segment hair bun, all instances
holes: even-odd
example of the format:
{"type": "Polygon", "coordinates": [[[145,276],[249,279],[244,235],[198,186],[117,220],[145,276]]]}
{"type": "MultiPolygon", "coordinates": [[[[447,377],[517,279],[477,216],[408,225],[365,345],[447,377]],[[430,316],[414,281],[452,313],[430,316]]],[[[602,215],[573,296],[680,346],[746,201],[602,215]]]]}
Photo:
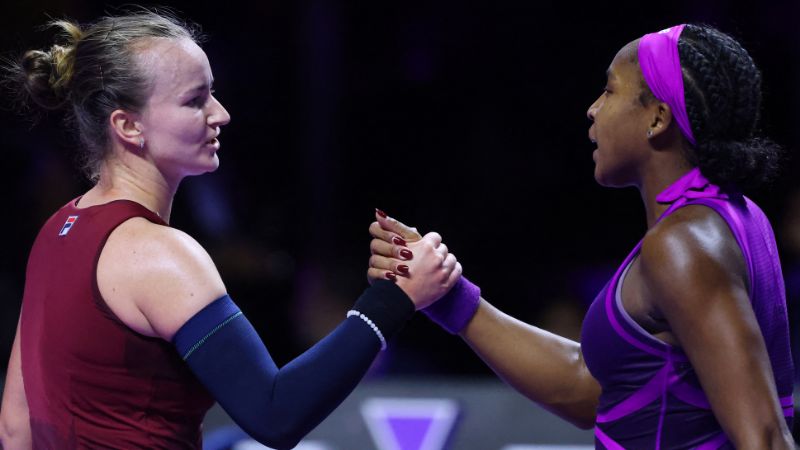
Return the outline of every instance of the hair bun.
{"type": "Polygon", "coordinates": [[[20,74],[24,79],[23,85],[31,101],[46,109],[58,109],[64,102],[66,98],[62,95],[63,89],[56,90],[53,86],[53,81],[55,77],[55,68],[52,53],[38,50],[32,50],[25,53],[21,61],[21,65],[22,73],[20,74]]]}
{"type": "Polygon", "coordinates": [[[27,51],[21,59],[18,69],[18,75],[30,100],[45,109],[59,109],[67,100],[69,83],[72,77],[75,59],[75,49],[83,34],[78,25],[63,20],[50,23],[51,27],[59,28],[60,34],[60,39],[65,45],[56,44],[51,47],[49,51],[33,50],[27,51]]]}

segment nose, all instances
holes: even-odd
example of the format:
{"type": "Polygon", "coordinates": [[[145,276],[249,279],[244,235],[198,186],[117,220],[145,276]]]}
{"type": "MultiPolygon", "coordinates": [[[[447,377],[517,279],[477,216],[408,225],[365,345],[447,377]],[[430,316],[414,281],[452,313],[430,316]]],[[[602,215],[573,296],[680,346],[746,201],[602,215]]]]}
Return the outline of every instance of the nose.
{"type": "Polygon", "coordinates": [[[212,103],[209,114],[207,118],[207,122],[209,126],[214,127],[222,126],[228,124],[231,118],[229,113],[219,101],[212,94],[212,103]]]}
{"type": "Polygon", "coordinates": [[[587,111],[587,117],[590,121],[594,121],[595,119],[596,113],[600,106],[602,98],[602,94],[591,104],[587,111]]]}

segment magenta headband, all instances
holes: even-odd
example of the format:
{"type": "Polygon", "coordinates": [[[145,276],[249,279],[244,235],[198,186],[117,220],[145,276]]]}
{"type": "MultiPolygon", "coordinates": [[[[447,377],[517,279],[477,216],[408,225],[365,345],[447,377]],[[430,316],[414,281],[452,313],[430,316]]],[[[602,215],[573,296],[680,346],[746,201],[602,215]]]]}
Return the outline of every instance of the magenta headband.
{"type": "Polygon", "coordinates": [[[681,24],[655,33],[646,34],[640,40],[638,47],[638,55],[639,63],[644,79],[656,98],[668,104],[683,134],[692,145],[696,144],[687,115],[685,103],[683,80],[678,49],[678,40],[685,25],[681,24]]]}

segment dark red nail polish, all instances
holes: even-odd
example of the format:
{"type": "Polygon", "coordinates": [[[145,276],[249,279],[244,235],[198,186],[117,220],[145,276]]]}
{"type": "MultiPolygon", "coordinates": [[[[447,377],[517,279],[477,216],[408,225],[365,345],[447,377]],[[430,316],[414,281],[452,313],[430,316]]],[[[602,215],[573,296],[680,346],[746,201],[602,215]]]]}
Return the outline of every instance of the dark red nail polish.
{"type": "Polygon", "coordinates": [[[385,275],[388,280],[395,281],[396,279],[396,275],[392,272],[386,272],[386,274],[385,275]]]}
{"type": "Polygon", "coordinates": [[[402,257],[407,260],[409,260],[413,258],[413,254],[410,250],[406,249],[401,249],[399,253],[401,257],[402,257]]]}
{"type": "Polygon", "coordinates": [[[387,218],[387,214],[383,211],[377,208],[375,210],[378,215],[383,218],[387,218]]]}
{"type": "Polygon", "coordinates": [[[406,246],[407,244],[405,240],[397,236],[392,237],[392,241],[395,245],[406,246]]]}
{"type": "Polygon", "coordinates": [[[406,276],[409,272],[409,267],[406,265],[402,264],[397,266],[397,272],[401,273],[402,274],[406,274],[406,276]]]}

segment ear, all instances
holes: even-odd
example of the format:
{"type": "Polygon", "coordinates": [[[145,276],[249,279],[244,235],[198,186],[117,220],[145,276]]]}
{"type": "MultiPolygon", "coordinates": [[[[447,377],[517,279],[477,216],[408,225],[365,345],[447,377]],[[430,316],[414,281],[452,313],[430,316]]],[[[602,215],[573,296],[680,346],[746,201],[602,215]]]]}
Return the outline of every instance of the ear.
{"type": "Polygon", "coordinates": [[[670,106],[667,103],[659,101],[654,101],[649,109],[650,119],[648,126],[647,137],[651,139],[661,135],[669,128],[673,118],[670,106]]]}
{"type": "Polygon", "coordinates": [[[112,112],[109,119],[111,127],[112,133],[118,139],[125,143],[133,146],[137,148],[140,146],[140,140],[143,130],[136,114],[121,109],[117,109],[112,112]]]}

